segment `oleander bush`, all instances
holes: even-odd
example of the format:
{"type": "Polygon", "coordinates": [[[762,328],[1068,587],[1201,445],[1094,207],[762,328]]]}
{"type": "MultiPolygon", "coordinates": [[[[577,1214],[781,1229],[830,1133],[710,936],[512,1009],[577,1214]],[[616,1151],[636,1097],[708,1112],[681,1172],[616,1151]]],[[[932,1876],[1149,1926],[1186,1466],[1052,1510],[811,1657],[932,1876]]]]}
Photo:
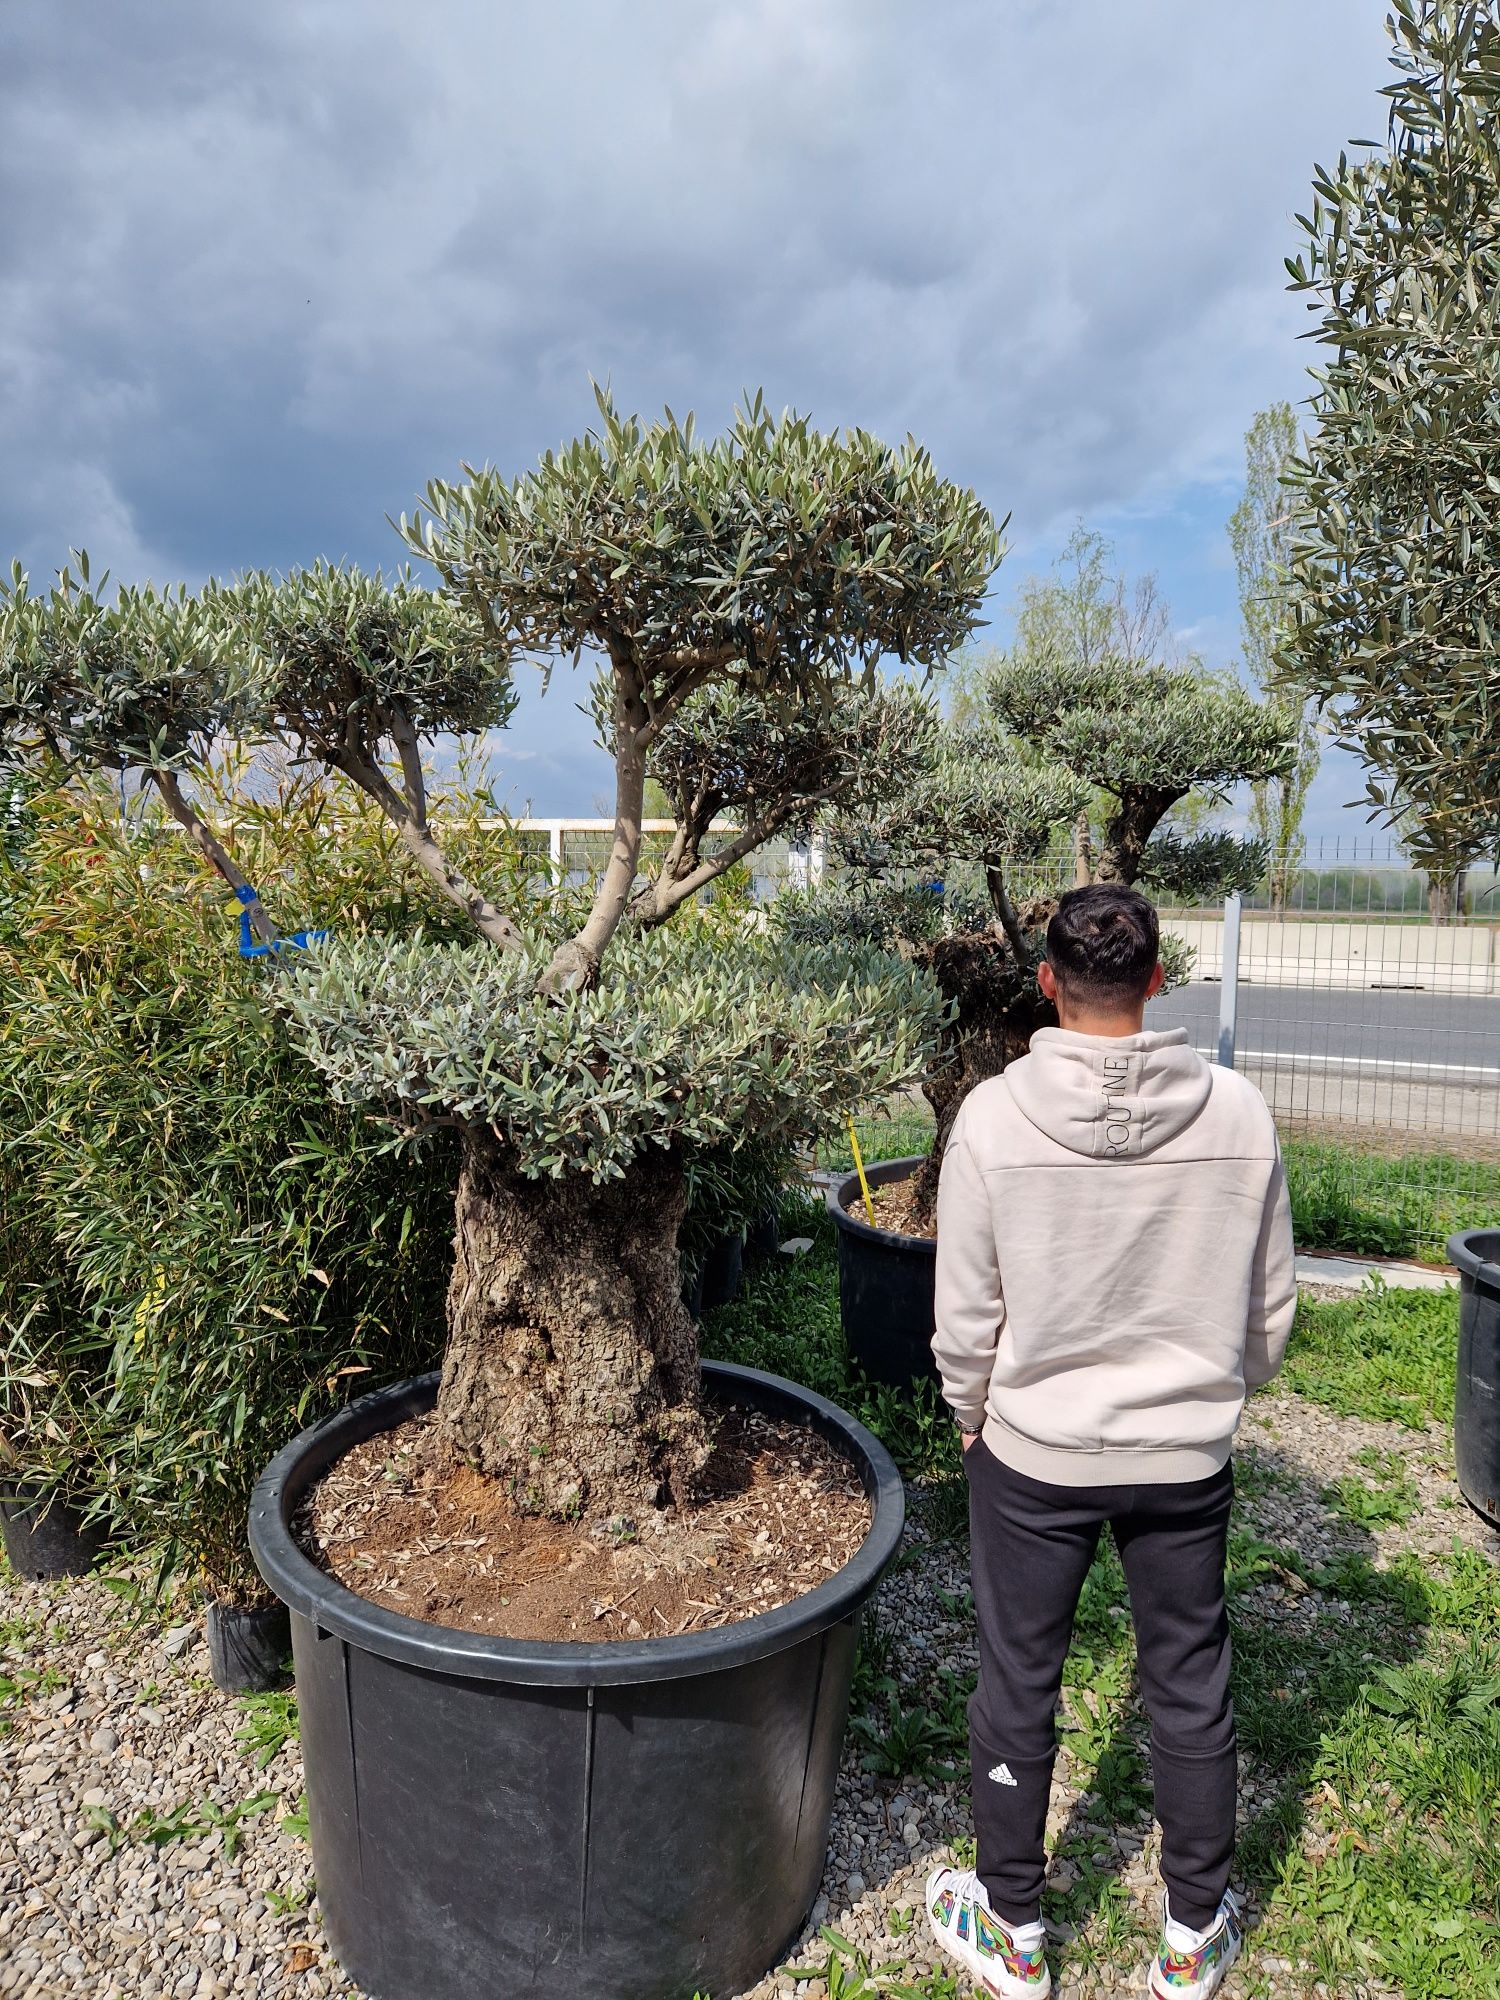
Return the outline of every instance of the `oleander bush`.
{"type": "MultiPolygon", "coordinates": [[[[257,1471],[291,1432],[363,1389],[433,1364],[440,1351],[456,1157],[449,1135],[433,1134],[420,1163],[391,1152],[387,1130],[337,1103],[296,1051],[271,997],[282,968],[239,956],[238,905],[213,890],[198,854],[146,797],[125,812],[109,785],[78,782],[32,799],[32,837],[4,869],[0,939],[0,1099],[4,1137],[0,1214],[5,1350],[0,1366],[0,1424],[16,1461],[45,1482],[108,1510],[127,1549],[153,1555],[161,1578],[190,1574],[223,1599],[251,1599],[258,1589],[243,1538],[247,1497],[257,1471]]],[[[199,796],[234,814],[237,848],[266,900],[287,916],[365,935],[443,934],[450,920],[371,812],[335,805],[325,784],[290,777],[259,802],[200,774],[199,796]]]]}

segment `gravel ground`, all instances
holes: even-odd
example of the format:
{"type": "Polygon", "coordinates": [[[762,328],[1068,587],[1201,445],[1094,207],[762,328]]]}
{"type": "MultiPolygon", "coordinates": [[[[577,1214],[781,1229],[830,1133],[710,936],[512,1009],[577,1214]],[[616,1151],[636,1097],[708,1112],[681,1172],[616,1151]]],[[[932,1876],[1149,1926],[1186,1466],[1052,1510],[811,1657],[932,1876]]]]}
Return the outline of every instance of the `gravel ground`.
{"type": "MultiPolygon", "coordinates": [[[[8,2000],[157,2000],[157,1996],[299,1998],[349,1992],[320,1941],[307,1845],[284,1821],[299,1809],[303,1777],[294,1739],[258,1769],[249,1746],[235,1741],[244,1713],[212,1690],[197,1629],[132,1623],[130,1605],[95,1579],[47,1586],[14,1583],[0,1593],[0,1674],[42,1668],[47,1676],[0,1719],[0,1896],[0,1993],[8,2000]],[[184,1805],[193,1831],[152,1844],[160,1821],[184,1805]],[[242,1819],[227,1829],[218,1822],[249,1803],[242,1819]]],[[[1445,1551],[1455,1536],[1495,1558],[1500,1543],[1458,1498],[1445,1437],[1339,1417],[1285,1392],[1257,1398],[1241,1442],[1268,1475],[1246,1504],[1259,1533],[1318,1562],[1356,1545],[1379,1561],[1402,1549],[1445,1551]],[[1409,1523],[1352,1529],[1331,1514],[1318,1495],[1367,1446],[1399,1453],[1423,1508],[1409,1523]]],[[[851,1751],[839,1789],[827,1869],[811,1932],[788,1966],[818,1958],[816,1927],[825,1923],[908,1980],[935,1967],[920,1904],[925,1875],[968,1830],[959,1789],[871,1778],[851,1751]]],[[[1119,1872],[1133,1912],[1112,1970],[1069,1971],[1067,1933],[1053,1941],[1060,2000],[1103,2000],[1144,1991],[1142,1971],[1156,1920],[1155,1842],[1092,1823],[1065,1751],[1059,1762],[1051,1830],[1094,1837],[1099,1862],[1119,1872]]],[[[959,1550],[925,1538],[918,1501],[911,1559],[884,1587],[879,1617],[895,1644],[898,1670],[930,1660],[972,1671],[972,1634],[952,1604],[968,1583],[959,1550]]],[[[1248,1965],[1224,1989],[1230,1996],[1307,1990],[1266,1941],[1253,1941],[1248,1965]]],[[[796,1981],[786,1969],[763,1980],[745,2000],[821,2000],[822,1981],[796,1981]]],[[[1271,1587],[1289,1624],[1300,1617],[1298,1595],[1271,1587]]]]}

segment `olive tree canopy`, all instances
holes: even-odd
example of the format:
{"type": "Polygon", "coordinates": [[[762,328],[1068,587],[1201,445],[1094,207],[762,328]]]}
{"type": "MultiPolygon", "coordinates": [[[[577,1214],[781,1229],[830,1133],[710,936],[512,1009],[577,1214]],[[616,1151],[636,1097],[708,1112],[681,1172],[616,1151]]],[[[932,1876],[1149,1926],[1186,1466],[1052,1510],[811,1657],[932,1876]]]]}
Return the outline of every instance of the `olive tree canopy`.
{"type": "Polygon", "coordinates": [[[774,419],[758,397],[714,440],[672,417],[645,427],[599,393],[600,427],[513,481],[487,469],[428,486],[425,509],[402,528],[460,601],[476,605],[502,643],[545,655],[600,650],[608,671],[607,738],[616,769],[615,841],[592,908],[579,932],[559,947],[542,978],[547,989],[588,984],[634,892],[650,753],[689,701],[712,688],[731,689],[764,700],[778,719],[808,708],[826,713],[886,655],[926,670],[936,666],[974,631],[1001,546],[995,524],[975,495],[942,479],[914,440],[894,450],[862,430],[822,435],[793,413],[774,419]]]}
{"type": "Polygon", "coordinates": [[[1361,148],[1316,173],[1304,251],[1288,262],[1293,290],[1306,294],[1320,353],[1310,405],[1316,425],[1294,477],[1299,515],[1292,556],[1292,626],[1280,654],[1289,681],[1313,691],[1335,716],[1344,740],[1369,762],[1368,799],[1431,867],[1453,866],[1500,838],[1500,305],[1500,25],[1493,0],[1393,0],[1389,135],[1385,149],[1361,148]]]}
{"type": "MultiPolygon", "coordinates": [[[[0,586],[0,760],[23,764],[44,756],[71,770],[134,770],[152,785],[210,862],[233,886],[243,887],[243,876],[206,819],[197,812],[182,779],[207,759],[220,736],[252,729],[257,709],[255,676],[236,616],[220,593],[124,585],[107,599],[108,573],[93,583],[87,553],[77,553],[47,594],[34,593],[19,562],[0,586]]],[[[253,921],[263,939],[274,934],[262,908],[252,905],[253,921]]]]}
{"type": "MultiPolygon", "coordinates": [[[[996,662],[985,690],[996,717],[1022,742],[1113,800],[1093,879],[1178,888],[1174,870],[1186,864],[1196,880],[1204,873],[1191,839],[1179,836],[1153,850],[1152,837],[1174,807],[1193,793],[1221,796],[1236,784],[1282,774],[1291,761],[1296,718],[1278,703],[1258,700],[1230,678],[1194,668],[1108,654],[1089,663],[1061,657],[1021,655],[996,662]]],[[[1244,841],[1223,888],[1251,886],[1264,870],[1264,842],[1244,841]]],[[[1203,835],[1222,864],[1231,856],[1223,834],[1203,835]]]]}

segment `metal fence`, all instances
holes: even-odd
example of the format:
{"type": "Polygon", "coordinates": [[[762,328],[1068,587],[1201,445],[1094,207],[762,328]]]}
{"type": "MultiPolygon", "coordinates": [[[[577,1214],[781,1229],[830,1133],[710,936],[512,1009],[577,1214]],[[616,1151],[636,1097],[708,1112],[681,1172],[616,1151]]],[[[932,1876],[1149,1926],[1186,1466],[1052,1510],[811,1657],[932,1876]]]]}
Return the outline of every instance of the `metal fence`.
{"type": "Polygon", "coordinates": [[[1446,1237],[1455,1229],[1500,1222],[1500,915],[1491,871],[1472,874],[1456,921],[1431,922],[1425,877],[1393,860],[1366,864],[1341,859],[1292,871],[1283,908],[1272,910],[1268,896],[1231,900],[1217,912],[1163,910],[1163,924],[1193,948],[1189,983],[1149,1004],[1148,1024],[1183,1025],[1202,1052],[1238,1068],[1262,1089],[1281,1130],[1303,1240],[1350,1251],[1443,1259],[1446,1237]]]}

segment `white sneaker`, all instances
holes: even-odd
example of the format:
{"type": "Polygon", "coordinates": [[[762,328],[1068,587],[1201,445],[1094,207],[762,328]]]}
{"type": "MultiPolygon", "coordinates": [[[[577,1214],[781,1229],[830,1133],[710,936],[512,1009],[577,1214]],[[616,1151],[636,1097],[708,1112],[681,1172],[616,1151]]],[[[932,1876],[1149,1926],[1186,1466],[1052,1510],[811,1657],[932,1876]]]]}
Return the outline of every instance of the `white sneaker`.
{"type": "Polygon", "coordinates": [[[940,1866],[930,1874],[926,1887],[926,1903],[931,1933],[941,1949],[963,1966],[993,2000],[1045,2000],[1052,1988],[1044,1953],[1044,1926],[1040,1923],[1010,1928],[991,1911],[986,1891],[974,1872],[940,1866]]]}
{"type": "Polygon", "coordinates": [[[1149,1976],[1148,1991],[1152,2000],[1211,2000],[1240,1954],[1244,1937],[1238,1899],[1227,1890],[1212,1926],[1200,1933],[1172,1919],[1167,1898],[1163,1898],[1163,1936],[1149,1976]]]}

